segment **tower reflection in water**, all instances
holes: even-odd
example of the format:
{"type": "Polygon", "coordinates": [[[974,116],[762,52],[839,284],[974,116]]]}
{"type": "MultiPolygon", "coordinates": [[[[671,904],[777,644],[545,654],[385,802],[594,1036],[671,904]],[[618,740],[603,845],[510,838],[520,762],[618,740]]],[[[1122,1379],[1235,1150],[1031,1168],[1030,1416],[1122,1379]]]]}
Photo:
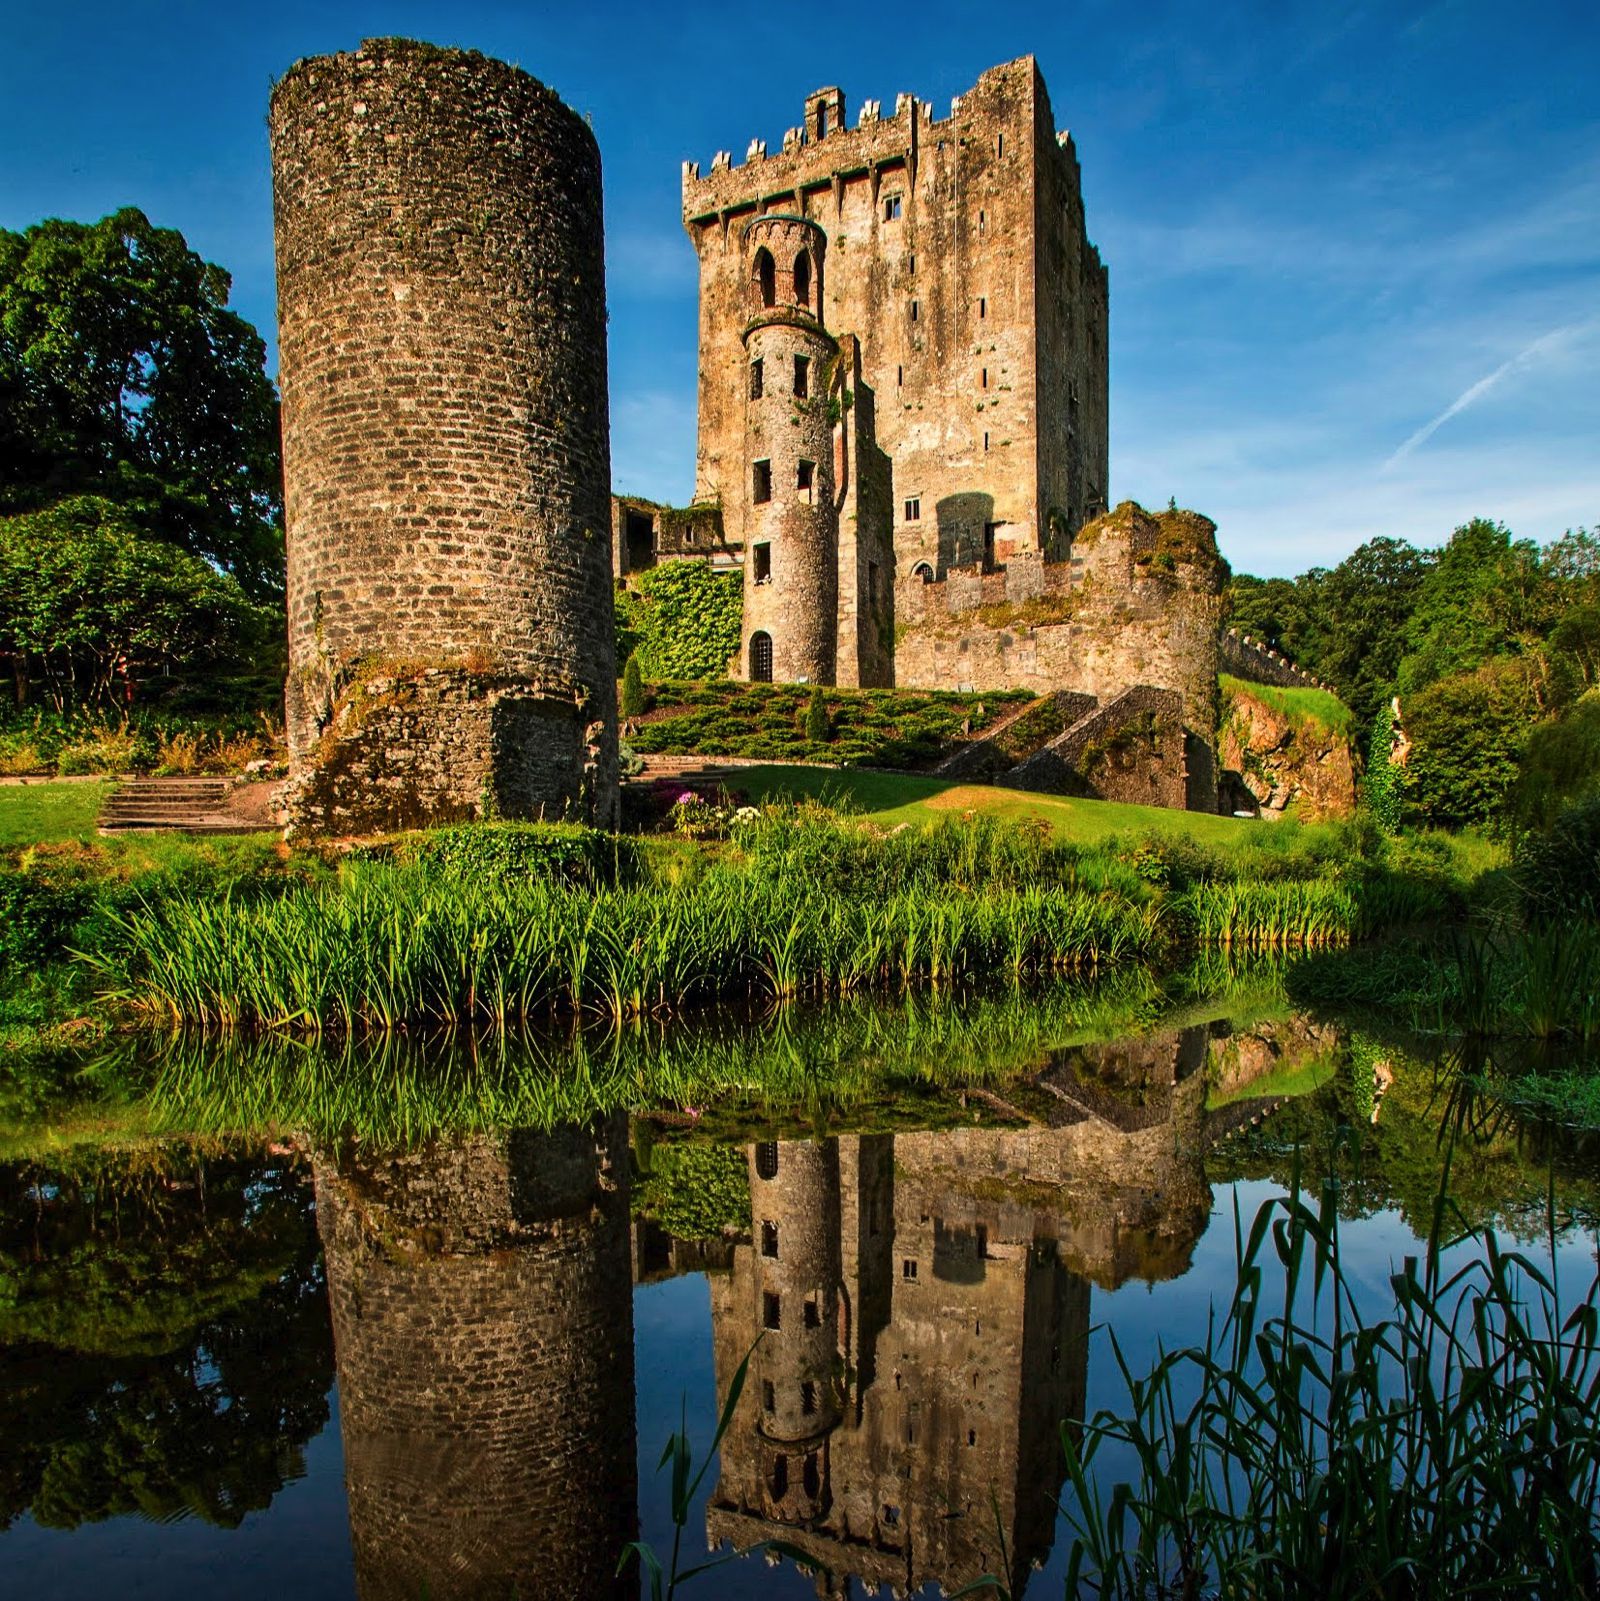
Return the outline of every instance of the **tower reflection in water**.
{"type": "Polygon", "coordinates": [[[1003,1578],[1015,1596],[1050,1550],[1064,1472],[1059,1428],[1084,1416],[1092,1282],[1112,1289],[1132,1275],[1159,1280],[1183,1272],[1210,1211],[1203,1171],[1205,1031],[1196,1028],[1128,1044],[1066,1053],[1029,1089],[1028,1126],[767,1142],[750,1146],[751,1240],[733,1250],[730,1271],[711,1278],[717,1383],[722,1394],[754,1344],[739,1410],[721,1451],[720,1478],[707,1510],[708,1541],[745,1547],[775,1537],[806,1552],[827,1572],[818,1592],[846,1596],[850,1577],[904,1595],[932,1582],[952,1588],[986,1571],[1003,1578]]]}
{"type": "Polygon", "coordinates": [[[350,1522],[361,1601],[613,1598],[637,1593],[637,1581],[616,1578],[619,1553],[636,1529],[633,1329],[626,1118],[618,1115],[591,1129],[469,1137],[390,1157],[325,1150],[315,1160],[317,1204],[333,1317],[350,1522]]]}

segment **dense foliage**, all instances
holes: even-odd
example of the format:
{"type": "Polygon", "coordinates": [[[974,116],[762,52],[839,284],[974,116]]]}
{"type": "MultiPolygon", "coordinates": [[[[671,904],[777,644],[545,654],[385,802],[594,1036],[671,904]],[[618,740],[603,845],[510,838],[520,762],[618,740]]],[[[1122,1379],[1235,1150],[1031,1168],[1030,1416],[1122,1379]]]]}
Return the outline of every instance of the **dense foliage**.
{"type": "Polygon", "coordinates": [[[620,662],[636,655],[643,676],[650,678],[724,678],[740,650],[742,637],[743,575],[738,571],[720,572],[699,561],[666,561],[633,577],[632,588],[618,591],[616,599],[617,656],[620,662]]]}
{"type": "Polygon", "coordinates": [[[916,768],[931,765],[971,731],[978,731],[1031,698],[1024,690],[983,694],[909,690],[855,690],[830,696],[802,685],[661,682],[651,686],[652,715],[629,736],[632,748],[641,753],[685,754],[697,753],[888,768],[916,768]]]}
{"type": "Polygon", "coordinates": [[[1405,810],[1414,819],[1435,824],[1502,823],[1514,789],[1525,821],[1544,822],[1586,786],[1587,712],[1568,733],[1542,733],[1574,715],[1600,672],[1600,537],[1581,528],[1543,548],[1481,518],[1460,527],[1439,550],[1420,550],[1393,538],[1370,541],[1333,569],[1313,569],[1293,580],[1236,576],[1229,589],[1232,623],[1337,686],[1363,730],[1377,730],[1381,708],[1397,693],[1401,698],[1401,727],[1410,747],[1397,791],[1405,810]],[[1524,759],[1537,751],[1535,774],[1521,781],[1524,759]]]}
{"type": "Polygon", "coordinates": [[[102,707],[129,701],[140,681],[174,676],[189,680],[239,673],[280,656],[281,615],[273,608],[251,603],[235,578],[195,555],[144,533],[126,509],[100,497],[77,497],[35,512],[0,519],[0,656],[9,657],[16,702],[25,701],[29,684],[38,685],[53,708],[102,707]]]}
{"type": "Polygon", "coordinates": [[[116,502],[138,528],[223,568],[254,600],[276,597],[283,587],[281,470],[276,395],[265,371],[265,344],[252,326],[228,308],[229,276],[194,253],[176,230],[159,228],[131,207],[91,225],[51,219],[17,233],[0,229],[0,513],[38,509],[75,496],[92,495],[116,502]]]}

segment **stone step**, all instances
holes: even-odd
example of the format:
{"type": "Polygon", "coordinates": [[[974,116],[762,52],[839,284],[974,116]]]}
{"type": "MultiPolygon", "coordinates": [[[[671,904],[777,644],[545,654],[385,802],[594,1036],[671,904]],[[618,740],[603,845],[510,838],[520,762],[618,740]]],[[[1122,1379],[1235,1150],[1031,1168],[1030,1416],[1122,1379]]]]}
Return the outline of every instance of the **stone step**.
{"type": "Polygon", "coordinates": [[[241,834],[262,831],[262,821],[233,814],[228,801],[235,781],[207,775],[203,777],[130,779],[116,786],[103,805],[98,822],[99,833],[164,832],[203,835],[241,834]]]}

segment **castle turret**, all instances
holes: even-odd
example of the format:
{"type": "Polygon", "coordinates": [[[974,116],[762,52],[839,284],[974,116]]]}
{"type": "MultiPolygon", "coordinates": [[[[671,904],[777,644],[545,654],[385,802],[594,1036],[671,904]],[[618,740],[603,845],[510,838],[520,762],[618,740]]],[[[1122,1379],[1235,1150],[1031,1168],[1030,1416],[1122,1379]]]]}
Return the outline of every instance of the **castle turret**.
{"type": "Polygon", "coordinates": [[[616,817],[617,788],[608,415],[600,161],[593,133],[554,93],[518,69],[473,53],[383,38],[350,53],[301,60],[275,86],[270,113],[281,351],[290,663],[287,702],[294,822],[312,832],[404,827],[476,815],[616,817]]]}
{"type": "Polygon", "coordinates": [[[743,234],[747,279],[744,338],[747,362],[742,523],[746,550],[744,669],[751,680],[832,684],[836,681],[839,545],[832,388],[838,348],[822,322],[826,235],[812,220],[773,213],[750,222],[743,234]]]}

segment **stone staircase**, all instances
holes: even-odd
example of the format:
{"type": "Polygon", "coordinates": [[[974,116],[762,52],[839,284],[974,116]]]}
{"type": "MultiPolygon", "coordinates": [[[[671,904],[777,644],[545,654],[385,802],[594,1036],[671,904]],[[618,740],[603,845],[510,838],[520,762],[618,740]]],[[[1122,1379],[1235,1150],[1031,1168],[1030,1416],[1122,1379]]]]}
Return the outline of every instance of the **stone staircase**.
{"type": "Polygon", "coordinates": [[[118,783],[104,803],[97,823],[100,834],[148,831],[175,832],[194,835],[233,834],[259,831],[268,826],[258,817],[242,815],[230,805],[236,781],[227,778],[199,777],[191,778],[130,778],[118,783]]]}

